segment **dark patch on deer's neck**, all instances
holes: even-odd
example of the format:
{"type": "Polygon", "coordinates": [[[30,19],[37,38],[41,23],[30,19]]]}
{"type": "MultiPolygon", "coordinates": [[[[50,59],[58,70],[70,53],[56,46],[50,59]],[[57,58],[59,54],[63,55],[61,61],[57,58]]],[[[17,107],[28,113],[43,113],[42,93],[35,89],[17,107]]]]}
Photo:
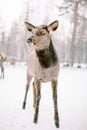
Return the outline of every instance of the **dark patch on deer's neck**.
{"type": "Polygon", "coordinates": [[[55,66],[58,60],[57,55],[54,48],[51,40],[50,39],[50,43],[49,47],[42,50],[36,50],[36,53],[40,63],[43,68],[47,68],[53,66],[55,66]]]}

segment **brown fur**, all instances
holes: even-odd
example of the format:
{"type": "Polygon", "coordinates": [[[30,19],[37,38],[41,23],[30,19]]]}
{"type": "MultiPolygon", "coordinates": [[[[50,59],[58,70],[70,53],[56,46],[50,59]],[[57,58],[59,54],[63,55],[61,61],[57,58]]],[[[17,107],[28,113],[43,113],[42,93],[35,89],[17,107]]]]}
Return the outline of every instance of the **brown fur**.
{"type": "Polygon", "coordinates": [[[36,51],[37,56],[42,67],[47,68],[53,66],[55,66],[58,61],[58,59],[56,53],[52,44],[52,42],[50,39],[50,43],[49,47],[42,50],[36,51]]]}

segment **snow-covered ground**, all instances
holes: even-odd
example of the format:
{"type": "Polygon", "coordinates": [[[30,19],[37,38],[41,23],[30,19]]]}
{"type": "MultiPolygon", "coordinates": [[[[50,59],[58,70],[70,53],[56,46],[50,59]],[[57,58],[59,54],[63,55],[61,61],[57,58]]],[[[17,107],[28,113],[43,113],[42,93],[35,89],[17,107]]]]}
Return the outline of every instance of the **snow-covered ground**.
{"type": "MultiPolygon", "coordinates": [[[[54,124],[53,115],[53,107],[52,94],[51,90],[50,83],[42,84],[42,90],[41,94],[42,94],[40,105],[40,109],[38,123],[36,124],[33,123],[33,116],[34,112],[33,105],[33,93],[32,88],[31,86],[28,95],[26,108],[24,111],[22,108],[22,104],[24,96],[25,91],[26,77],[26,66],[24,65],[20,65],[12,66],[8,65],[7,68],[5,65],[5,76],[4,80],[0,79],[0,130],[45,130],[55,130],[57,129],[54,124]]],[[[87,69],[83,68],[79,69],[73,68],[62,68],[61,67],[59,76],[58,95],[59,112],[60,122],[60,126],[59,130],[87,130],[87,69]]]]}

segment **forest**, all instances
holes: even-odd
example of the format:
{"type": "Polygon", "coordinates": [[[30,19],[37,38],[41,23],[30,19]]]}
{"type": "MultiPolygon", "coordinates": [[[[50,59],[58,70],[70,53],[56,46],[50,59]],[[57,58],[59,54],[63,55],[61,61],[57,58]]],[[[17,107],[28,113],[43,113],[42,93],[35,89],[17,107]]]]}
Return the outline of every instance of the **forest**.
{"type": "MultiPolygon", "coordinates": [[[[54,45],[56,48],[59,56],[60,62],[65,62],[71,65],[72,65],[75,63],[81,64],[83,63],[87,64],[87,0],[47,0],[21,0],[22,4],[22,6],[17,7],[14,5],[16,11],[18,7],[19,9],[20,7],[20,12],[18,16],[9,23],[10,27],[7,25],[2,16],[4,14],[0,13],[0,52],[4,52],[5,53],[7,57],[14,56],[12,57],[16,57],[17,61],[25,61],[27,57],[28,49],[28,45],[27,47],[26,41],[30,34],[28,34],[27,30],[26,30],[24,22],[26,21],[31,23],[36,26],[42,25],[43,24],[48,25],[52,22],[56,20],[60,21],[59,22],[59,27],[52,35],[52,40],[54,41],[54,45]],[[8,30],[7,28],[6,30],[7,27],[8,26],[8,30]]],[[[12,8],[10,11],[11,12],[12,8]]],[[[16,12],[17,15],[17,10],[16,12]]],[[[8,15],[7,18],[9,17],[8,15]]]]}

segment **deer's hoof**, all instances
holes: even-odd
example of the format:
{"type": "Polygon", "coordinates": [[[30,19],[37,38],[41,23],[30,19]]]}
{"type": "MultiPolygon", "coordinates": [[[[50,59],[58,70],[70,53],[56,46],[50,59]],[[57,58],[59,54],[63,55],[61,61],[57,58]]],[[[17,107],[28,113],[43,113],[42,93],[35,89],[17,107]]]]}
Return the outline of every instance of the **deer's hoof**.
{"type": "Polygon", "coordinates": [[[37,124],[37,120],[35,119],[32,121],[36,124],[37,124]]]}
{"type": "Polygon", "coordinates": [[[24,101],[22,108],[25,109],[26,103],[24,101]]]}
{"type": "Polygon", "coordinates": [[[59,122],[57,120],[55,123],[56,128],[59,128],[59,122]]]}

